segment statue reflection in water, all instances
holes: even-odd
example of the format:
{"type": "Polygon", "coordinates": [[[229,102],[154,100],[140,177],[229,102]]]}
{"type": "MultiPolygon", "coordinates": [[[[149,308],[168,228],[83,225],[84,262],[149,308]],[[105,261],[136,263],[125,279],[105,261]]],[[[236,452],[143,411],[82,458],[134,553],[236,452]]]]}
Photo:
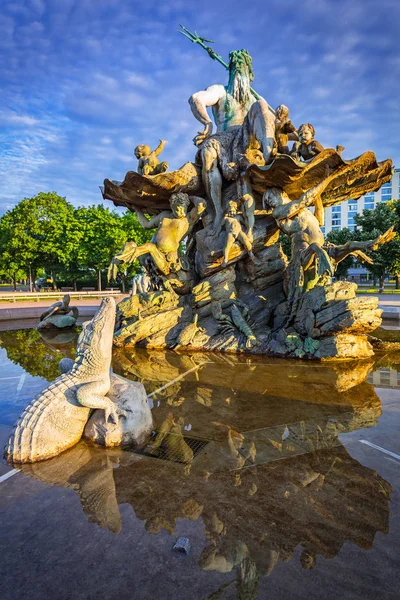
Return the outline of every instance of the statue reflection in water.
{"type": "MultiPolygon", "coordinates": [[[[326,559],[334,558],[347,541],[364,550],[371,548],[377,532],[388,533],[392,486],[374,471],[360,464],[339,441],[338,434],[376,425],[382,407],[372,385],[364,381],[373,364],[365,363],[314,367],[267,365],[255,362],[247,365],[241,361],[241,382],[231,380],[233,401],[227,395],[227,388],[220,388],[222,364],[210,364],[204,376],[207,385],[193,378],[190,385],[182,381],[174,384],[174,403],[165,395],[154,409],[157,432],[142,454],[100,449],[84,441],[55,459],[19,467],[25,474],[45,482],[72,489],[77,493],[88,520],[117,534],[122,527],[119,505],[129,503],[149,534],[157,534],[163,530],[174,536],[178,519],[201,521],[205,531],[205,544],[198,562],[200,569],[232,574],[232,579],[208,596],[209,600],[223,596],[225,590],[235,583],[237,598],[256,598],[259,578],[270,575],[277,563],[291,561],[300,546],[300,564],[307,569],[314,568],[320,555],[326,559]],[[196,418],[193,406],[208,414],[210,438],[198,454],[185,424],[196,418]],[[240,386],[263,399],[265,411],[258,404],[253,424],[245,393],[240,397],[240,386]],[[280,385],[274,396],[265,391],[268,368],[279,370],[280,385]],[[268,413],[268,405],[274,400],[279,403],[280,424],[276,424],[277,410],[268,413]],[[216,421],[211,421],[210,414],[216,415],[216,421]],[[218,399],[224,389],[223,402],[218,399]],[[299,395],[308,400],[299,401],[299,395]]],[[[130,368],[140,378],[140,359],[135,352],[136,361],[130,368]]],[[[147,366],[142,375],[149,380],[148,362],[147,366]]],[[[239,360],[224,357],[218,360],[223,361],[239,360]]],[[[163,360],[160,353],[156,364],[163,360]]]]}

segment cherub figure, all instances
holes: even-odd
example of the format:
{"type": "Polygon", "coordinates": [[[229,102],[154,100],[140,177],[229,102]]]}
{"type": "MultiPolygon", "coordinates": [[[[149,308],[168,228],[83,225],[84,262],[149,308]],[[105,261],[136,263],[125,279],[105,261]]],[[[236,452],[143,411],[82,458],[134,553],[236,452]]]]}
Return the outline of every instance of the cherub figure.
{"type": "Polygon", "coordinates": [[[252,250],[252,245],[251,241],[242,228],[242,220],[241,216],[237,214],[237,203],[232,200],[228,202],[228,208],[223,221],[223,226],[226,232],[226,240],[224,250],[224,258],[222,263],[222,267],[226,266],[229,260],[229,253],[235,241],[238,240],[248,252],[249,256],[253,262],[257,262],[252,250]]]}
{"type": "Polygon", "coordinates": [[[296,129],[289,118],[289,108],[282,104],[275,109],[275,131],[276,151],[280,154],[291,154],[288,145],[288,141],[291,140],[298,141],[298,135],[296,129]]]}
{"type": "Polygon", "coordinates": [[[166,141],[161,139],[160,142],[156,149],[152,151],[148,145],[141,144],[136,147],[134,153],[139,162],[138,163],[137,172],[142,175],[155,175],[167,171],[168,167],[168,162],[159,162],[158,157],[165,147],[166,141]]]}
{"type": "Polygon", "coordinates": [[[298,160],[301,158],[305,161],[311,160],[318,154],[324,150],[323,146],[319,142],[315,140],[315,130],[312,124],[309,123],[300,125],[298,132],[299,142],[294,143],[291,153],[292,157],[298,160]]]}

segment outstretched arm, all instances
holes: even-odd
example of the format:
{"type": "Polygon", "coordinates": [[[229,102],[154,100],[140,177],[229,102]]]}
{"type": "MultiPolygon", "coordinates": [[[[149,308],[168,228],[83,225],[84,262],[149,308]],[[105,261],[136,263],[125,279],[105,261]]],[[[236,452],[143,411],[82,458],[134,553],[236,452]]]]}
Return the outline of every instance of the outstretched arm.
{"type": "Polygon", "coordinates": [[[160,142],[156,149],[154,151],[155,156],[158,156],[163,150],[165,146],[166,142],[165,140],[160,140],[160,142]]]}
{"type": "Polygon", "coordinates": [[[218,103],[221,99],[225,97],[226,93],[224,86],[217,84],[211,86],[205,90],[194,93],[189,100],[191,110],[195,118],[205,126],[204,131],[199,133],[194,139],[195,145],[199,145],[208,137],[212,134],[212,122],[207,111],[207,107],[211,107],[218,103]]]}
{"type": "Polygon", "coordinates": [[[315,205],[319,212],[323,211],[322,202],[320,197],[322,193],[330,183],[331,179],[332,178],[327,175],[322,182],[306,191],[300,198],[287,203],[279,205],[275,207],[272,214],[276,219],[280,220],[292,218],[298,214],[302,209],[315,205]]]}
{"type": "Polygon", "coordinates": [[[206,202],[203,198],[196,196],[188,196],[194,205],[188,216],[189,224],[189,233],[195,224],[201,216],[205,211],[207,206],[206,202]]]}
{"type": "Polygon", "coordinates": [[[350,241],[335,248],[335,261],[340,262],[350,255],[352,255],[364,262],[371,264],[373,264],[373,260],[362,251],[373,251],[377,250],[379,246],[388,243],[393,240],[396,235],[394,231],[394,226],[393,226],[384,233],[373,240],[361,241],[350,241]]]}
{"type": "Polygon", "coordinates": [[[136,213],[138,220],[142,227],[146,229],[152,229],[158,227],[162,219],[169,214],[166,210],[157,215],[149,219],[144,215],[140,208],[134,205],[134,209],[136,213]]]}

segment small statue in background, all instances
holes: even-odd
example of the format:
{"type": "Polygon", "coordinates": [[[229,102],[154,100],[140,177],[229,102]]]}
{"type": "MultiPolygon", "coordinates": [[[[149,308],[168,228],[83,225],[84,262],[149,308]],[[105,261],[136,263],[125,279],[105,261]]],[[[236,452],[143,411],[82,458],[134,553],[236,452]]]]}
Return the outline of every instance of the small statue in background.
{"type": "Polygon", "coordinates": [[[244,248],[248,251],[249,256],[253,262],[257,262],[252,250],[252,244],[249,238],[243,230],[241,220],[241,216],[237,214],[237,203],[232,200],[228,202],[228,209],[223,220],[223,226],[226,232],[226,240],[224,250],[224,258],[221,266],[225,266],[228,264],[230,251],[235,241],[239,241],[244,248]]]}
{"type": "Polygon", "coordinates": [[[276,108],[275,113],[276,116],[275,121],[275,136],[277,153],[282,154],[290,154],[288,143],[289,140],[297,141],[299,138],[295,127],[289,118],[289,108],[282,104],[276,108]]]}
{"type": "Polygon", "coordinates": [[[312,124],[303,124],[299,127],[298,132],[299,142],[294,143],[291,153],[292,157],[299,161],[301,157],[304,161],[308,161],[312,159],[318,154],[324,150],[323,146],[319,142],[315,140],[315,130],[312,124]]]}
{"type": "Polygon", "coordinates": [[[168,162],[160,162],[157,158],[164,148],[166,143],[166,140],[160,140],[160,142],[156,149],[152,151],[148,145],[141,144],[135,148],[134,153],[139,162],[138,163],[137,172],[141,175],[156,175],[167,171],[168,167],[168,162]]]}
{"type": "Polygon", "coordinates": [[[78,307],[69,307],[70,301],[70,295],[66,294],[62,299],[64,300],[53,303],[47,310],[42,313],[38,327],[39,330],[54,327],[61,328],[74,326],[79,315],[78,307]],[[72,312],[72,315],[68,314],[72,312]]]}

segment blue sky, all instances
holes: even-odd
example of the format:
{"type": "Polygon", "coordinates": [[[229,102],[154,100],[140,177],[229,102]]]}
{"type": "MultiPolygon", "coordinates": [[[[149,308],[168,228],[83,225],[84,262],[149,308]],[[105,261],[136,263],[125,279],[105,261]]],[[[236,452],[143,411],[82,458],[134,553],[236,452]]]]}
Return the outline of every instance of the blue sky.
{"type": "Polygon", "coordinates": [[[400,166],[399,105],[400,89],[400,2],[396,0],[257,0],[245,3],[241,0],[163,0],[2,0],[0,16],[0,212],[9,209],[21,199],[43,191],[55,191],[76,205],[99,203],[101,199],[98,187],[105,178],[122,179],[127,171],[135,168],[134,147],[141,142],[156,146],[160,137],[169,141],[162,156],[173,169],[194,158],[195,149],[191,141],[199,128],[186,102],[191,93],[214,83],[226,83],[226,73],[201,50],[176,32],[179,22],[216,42],[214,48],[226,59],[230,49],[247,48],[252,55],[255,72],[254,88],[274,107],[283,102],[290,107],[293,123],[312,122],[316,129],[316,137],[324,146],[333,147],[339,143],[346,147],[344,158],[353,158],[368,149],[375,150],[379,161],[391,156],[396,166],[400,166]]]}

